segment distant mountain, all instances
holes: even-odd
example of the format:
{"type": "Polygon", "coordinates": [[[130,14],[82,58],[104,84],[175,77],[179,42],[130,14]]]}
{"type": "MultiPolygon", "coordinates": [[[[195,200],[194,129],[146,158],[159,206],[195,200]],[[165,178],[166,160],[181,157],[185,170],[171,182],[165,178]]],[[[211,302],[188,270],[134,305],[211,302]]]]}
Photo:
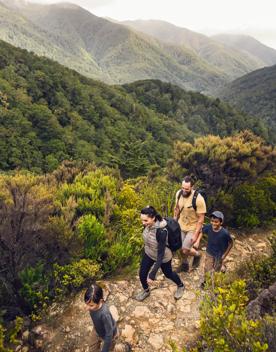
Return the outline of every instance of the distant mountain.
{"type": "Polygon", "coordinates": [[[12,44],[51,58],[87,76],[109,83],[124,83],[142,79],[154,78],[174,83],[187,89],[205,91],[229,81],[227,75],[222,71],[210,65],[188,50],[183,48],[173,48],[145,35],[139,35],[125,26],[111,22],[93,15],[80,7],[72,4],[41,5],[28,3],[18,0],[7,3],[0,0],[0,38],[12,44]]]}
{"type": "Polygon", "coordinates": [[[145,173],[154,165],[164,166],[171,153],[173,144],[175,140],[192,141],[194,137],[207,134],[229,135],[248,128],[266,139],[268,127],[261,121],[236,111],[227,104],[221,102],[217,99],[211,99],[199,93],[185,91],[174,85],[154,80],[141,81],[122,86],[112,86],[89,79],[53,61],[38,56],[0,41],[0,170],[9,170],[21,168],[42,172],[54,170],[63,159],[84,160],[101,165],[117,166],[125,177],[134,177],[145,173]]]}
{"type": "Polygon", "coordinates": [[[244,35],[222,34],[212,36],[212,38],[230,47],[234,48],[254,57],[262,61],[266,66],[270,66],[276,64],[276,50],[265,45],[251,36],[244,35]]]}
{"type": "Polygon", "coordinates": [[[129,27],[152,36],[161,41],[172,44],[172,45],[183,46],[190,49],[209,64],[219,69],[227,74],[232,79],[236,78],[258,68],[265,66],[268,64],[258,57],[254,57],[245,53],[238,49],[230,47],[218,41],[201,34],[192,31],[185,28],[178,27],[167,22],[156,20],[139,20],[135,21],[127,21],[121,22],[129,27]]]}
{"type": "Polygon", "coordinates": [[[264,68],[250,73],[234,81],[221,90],[218,90],[216,95],[222,99],[228,102],[233,106],[249,114],[262,118],[269,127],[269,141],[275,144],[276,138],[276,65],[264,68]]]}

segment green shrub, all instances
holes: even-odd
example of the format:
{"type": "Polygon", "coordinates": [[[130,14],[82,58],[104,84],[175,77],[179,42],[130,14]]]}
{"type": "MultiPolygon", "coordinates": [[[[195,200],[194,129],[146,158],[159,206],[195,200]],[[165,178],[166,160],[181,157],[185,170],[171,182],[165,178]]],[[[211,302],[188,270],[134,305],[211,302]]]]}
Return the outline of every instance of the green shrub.
{"type": "Polygon", "coordinates": [[[246,312],[246,307],[248,300],[246,292],[246,283],[242,280],[237,280],[229,284],[226,280],[223,274],[215,274],[213,284],[210,279],[208,288],[201,305],[201,312],[200,331],[202,338],[200,344],[202,348],[204,346],[214,352],[246,352],[259,352],[268,350],[268,345],[263,339],[261,322],[257,320],[255,321],[247,319],[246,312]]]}
{"type": "Polygon", "coordinates": [[[11,349],[8,347],[16,347],[14,346],[20,342],[16,339],[20,331],[21,333],[23,322],[23,318],[19,317],[16,317],[15,321],[12,322],[11,327],[7,330],[0,322],[0,352],[11,352],[15,349],[11,349]]]}
{"type": "Polygon", "coordinates": [[[276,208],[276,204],[271,200],[269,191],[265,189],[261,189],[256,185],[243,184],[237,187],[233,193],[233,215],[237,226],[242,226],[250,228],[261,225],[266,224],[272,221],[275,213],[276,208]]]}
{"type": "Polygon", "coordinates": [[[82,259],[78,261],[64,266],[57,265],[59,264],[54,264],[54,273],[53,271],[54,279],[54,288],[56,296],[62,296],[76,289],[84,287],[89,281],[93,280],[100,275],[100,265],[91,260],[87,259],[82,259]]]}
{"type": "Polygon", "coordinates": [[[5,340],[5,335],[6,329],[2,326],[4,325],[0,324],[0,351],[3,352],[12,352],[12,349],[10,349],[4,346],[6,345],[5,340]]]}
{"type": "Polygon", "coordinates": [[[85,257],[98,262],[102,261],[103,257],[106,257],[109,245],[106,237],[106,233],[104,225],[99,222],[94,215],[84,215],[80,220],[78,227],[79,236],[84,240],[84,253],[85,257]]]}
{"type": "Polygon", "coordinates": [[[49,300],[49,281],[50,283],[49,275],[46,275],[44,267],[42,263],[40,263],[34,267],[28,267],[21,271],[19,275],[22,283],[22,288],[20,289],[20,293],[29,304],[32,310],[36,312],[46,307],[49,300]]]}

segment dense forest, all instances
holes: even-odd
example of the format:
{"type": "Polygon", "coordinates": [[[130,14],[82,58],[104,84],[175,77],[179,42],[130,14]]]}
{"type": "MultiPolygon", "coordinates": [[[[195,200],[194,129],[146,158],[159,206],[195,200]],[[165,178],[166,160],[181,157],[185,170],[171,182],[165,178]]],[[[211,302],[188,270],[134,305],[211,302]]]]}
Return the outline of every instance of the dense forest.
{"type": "Polygon", "coordinates": [[[0,168],[7,171],[20,167],[37,172],[47,172],[55,169],[61,161],[66,159],[83,160],[120,169],[124,177],[133,177],[144,174],[156,164],[163,167],[170,154],[173,141],[184,140],[192,141],[195,136],[207,134],[229,135],[247,128],[267,140],[269,128],[264,122],[234,110],[228,105],[217,100],[208,98],[198,93],[187,92],[175,86],[157,81],[144,81],[121,87],[112,87],[86,78],[56,63],[1,42],[0,53],[0,120],[1,147],[0,168]]]}
{"type": "Polygon", "coordinates": [[[269,131],[269,140],[275,143],[276,127],[276,92],[275,88],[276,84],[276,65],[255,71],[232,82],[216,92],[216,95],[236,108],[249,114],[257,116],[270,126],[269,131]]]}

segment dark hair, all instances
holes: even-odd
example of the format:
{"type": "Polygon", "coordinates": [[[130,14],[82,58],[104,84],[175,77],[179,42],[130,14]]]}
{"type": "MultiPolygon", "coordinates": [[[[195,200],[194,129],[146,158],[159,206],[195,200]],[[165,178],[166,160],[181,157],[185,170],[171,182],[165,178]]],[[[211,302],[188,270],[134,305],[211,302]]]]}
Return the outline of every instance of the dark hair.
{"type": "Polygon", "coordinates": [[[182,182],[189,183],[190,183],[192,187],[194,184],[194,182],[191,176],[185,176],[182,182]]]}
{"type": "Polygon", "coordinates": [[[141,210],[141,214],[146,215],[151,218],[155,218],[156,220],[161,221],[162,219],[162,217],[156,210],[153,206],[148,206],[146,207],[141,210]]]}
{"type": "Polygon", "coordinates": [[[96,284],[92,284],[86,291],[84,296],[84,300],[87,304],[90,300],[91,301],[97,304],[99,303],[102,298],[103,300],[103,292],[102,288],[98,285],[96,284]]]}

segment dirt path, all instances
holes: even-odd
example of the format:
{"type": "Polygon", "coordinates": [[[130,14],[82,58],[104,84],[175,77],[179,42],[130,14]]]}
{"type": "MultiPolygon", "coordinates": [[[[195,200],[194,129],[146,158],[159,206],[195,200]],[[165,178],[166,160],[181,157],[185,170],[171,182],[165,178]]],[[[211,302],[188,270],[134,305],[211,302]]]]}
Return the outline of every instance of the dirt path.
{"type": "MultiPolygon", "coordinates": [[[[199,325],[199,308],[201,292],[199,288],[200,281],[203,271],[203,259],[199,268],[189,273],[180,274],[186,286],[185,295],[177,302],[173,297],[175,285],[159,274],[156,284],[149,297],[143,302],[138,302],[133,299],[134,294],[141,289],[138,276],[128,281],[101,281],[108,295],[107,300],[113,314],[114,318],[118,320],[118,324],[122,337],[132,345],[133,351],[139,352],[172,351],[168,344],[169,340],[173,340],[180,346],[186,345],[195,338],[199,325]]],[[[92,329],[91,320],[83,301],[83,291],[62,308],[60,304],[53,304],[46,321],[35,328],[37,338],[34,342],[38,351],[40,346],[43,351],[52,352],[89,352],[90,337],[92,329]]],[[[227,270],[233,270],[236,263],[259,254],[267,255],[269,248],[269,243],[266,236],[259,234],[254,234],[249,236],[237,236],[234,247],[227,259],[227,270]]],[[[177,265],[177,259],[174,259],[174,265],[177,265]]]]}

